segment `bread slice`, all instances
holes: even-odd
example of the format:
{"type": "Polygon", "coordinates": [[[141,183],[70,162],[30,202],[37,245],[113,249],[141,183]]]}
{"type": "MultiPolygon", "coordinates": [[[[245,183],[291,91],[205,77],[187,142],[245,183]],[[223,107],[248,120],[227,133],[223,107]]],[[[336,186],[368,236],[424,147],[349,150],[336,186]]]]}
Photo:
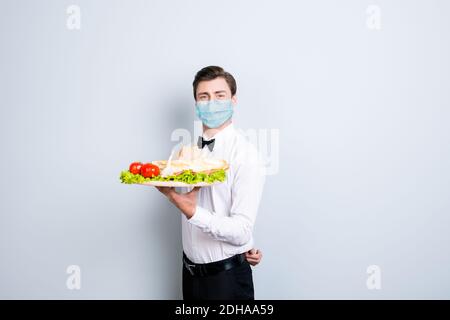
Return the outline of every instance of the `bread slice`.
{"type": "MultiPolygon", "coordinates": [[[[229,167],[227,161],[219,159],[205,158],[198,158],[200,159],[188,160],[171,160],[171,166],[173,174],[177,175],[189,170],[195,173],[203,173],[210,174],[219,170],[227,170],[229,167]]],[[[156,160],[151,163],[159,167],[162,172],[167,166],[167,160],[156,160]]]]}

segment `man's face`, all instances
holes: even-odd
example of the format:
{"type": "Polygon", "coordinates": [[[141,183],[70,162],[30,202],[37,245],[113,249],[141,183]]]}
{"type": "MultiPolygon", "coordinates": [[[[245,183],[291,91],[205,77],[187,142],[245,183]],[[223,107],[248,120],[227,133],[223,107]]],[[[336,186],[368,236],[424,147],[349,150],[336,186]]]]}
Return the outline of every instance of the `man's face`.
{"type": "Polygon", "coordinates": [[[196,94],[196,101],[207,101],[216,99],[217,100],[227,100],[231,99],[234,106],[237,101],[236,96],[231,96],[231,91],[225,79],[221,77],[217,78],[212,80],[199,82],[197,87],[196,94]]]}

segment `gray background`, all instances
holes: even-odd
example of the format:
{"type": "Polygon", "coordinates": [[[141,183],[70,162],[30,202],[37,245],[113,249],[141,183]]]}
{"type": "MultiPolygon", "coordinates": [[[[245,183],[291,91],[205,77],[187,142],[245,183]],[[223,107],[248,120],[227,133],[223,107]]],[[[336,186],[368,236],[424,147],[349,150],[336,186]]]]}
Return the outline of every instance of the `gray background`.
{"type": "Polygon", "coordinates": [[[194,117],[191,84],[195,71],[209,64],[221,65],[237,77],[239,103],[235,117],[236,127],[280,130],[279,173],[268,177],[255,229],[256,246],[264,252],[263,262],[253,270],[257,299],[357,298],[361,299],[424,298],[450,298],[450,169],[450,123],[450,5],[449,1],[205,1],[1,1],[0,14],[0,125],[1,169],[0,190],[0,298],[119,298],[158,299],[181,298],[181,258],[180,214],[154,188],[120,185],[118,175],[132,161],[166,158],[175,143],[169,139],[174,128],[193,129],[194,117]],[[73,264],[81,266],[81,290],[66,289],[66,267],[73,264]],[[366,28],[366,8],[373,3],[381,8],[381,31],[366,28]],[[374,264],[381,267],[382,290],[367,290],[367,266],[374,264]],[[67,30],[67,8],[71,3],[81,6],[81,30],[67,30]]]}

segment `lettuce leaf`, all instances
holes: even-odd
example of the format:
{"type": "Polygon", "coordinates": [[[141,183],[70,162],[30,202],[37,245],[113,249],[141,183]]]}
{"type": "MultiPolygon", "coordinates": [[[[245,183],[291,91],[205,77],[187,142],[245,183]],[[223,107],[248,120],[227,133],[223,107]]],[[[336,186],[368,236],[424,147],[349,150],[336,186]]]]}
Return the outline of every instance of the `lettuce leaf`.
{"type": "Polygon", "coordinates": [[[200,182],[212,183],[218,181],[223,182],[226,178],[226,174],[225,170],[219,170],[214,172],[210,174],[202,173],[194,173],[189,170],[182,173],[178,175],[168,176],[166,177],[158,176],[150,178],[145,178],[139,174],[133,174],[128,171],[122,171],[120,175],[120,179],[122,183],[129,184],[133,184],[146,182],[153,181],[174,181],[183,182],[189,184],[194,184],[200,182]]]}

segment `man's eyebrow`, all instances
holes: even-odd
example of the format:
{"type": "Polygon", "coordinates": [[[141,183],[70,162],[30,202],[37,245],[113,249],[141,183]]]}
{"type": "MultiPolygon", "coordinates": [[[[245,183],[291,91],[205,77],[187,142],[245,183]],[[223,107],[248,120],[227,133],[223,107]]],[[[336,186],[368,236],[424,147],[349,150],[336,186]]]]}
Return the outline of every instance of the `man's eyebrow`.
{"type": "Polygon", "coordinates": [[[201,92],[197,94],[199,96],[203,94],[209,95],[209,93],[207,92],[201,92]]]}
{"type": "Polygon", "coordinates": [[[216,94],[221,93],[226,93],[226,91],[224,90],[219,90],[221,91],[217,91],[213,92],[216,94]]]}

